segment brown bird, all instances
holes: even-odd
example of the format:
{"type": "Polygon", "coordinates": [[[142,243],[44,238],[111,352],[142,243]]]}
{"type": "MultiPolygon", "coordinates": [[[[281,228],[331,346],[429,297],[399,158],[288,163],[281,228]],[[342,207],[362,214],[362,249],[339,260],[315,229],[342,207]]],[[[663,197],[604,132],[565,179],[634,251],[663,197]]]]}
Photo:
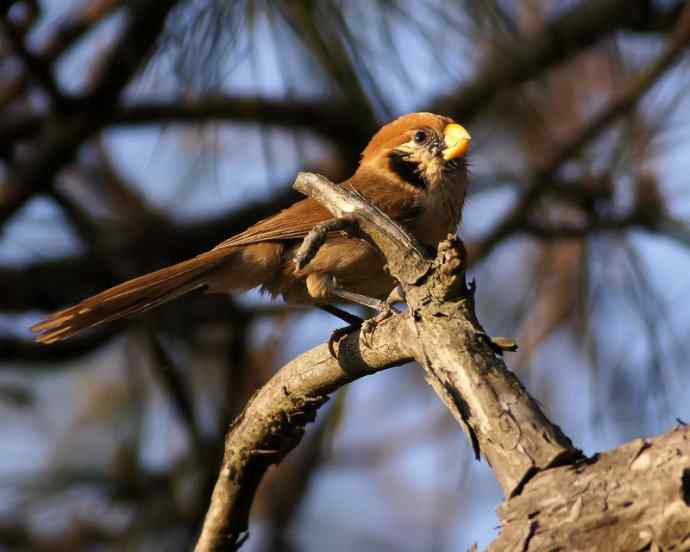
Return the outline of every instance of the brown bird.
{"type": "MultiPolygon", "coordinates": [[[[50,344],[100,324],[146,311],[198,288],[214,293],[242,292],[258,287],[272,296],[282,296],[287,302],[326,305],[345,299],[376,307],[395,288],[395,283],[384,269],[385,260],[377,249],[365,240],[348,237],[339,232],[331,233],[311,261],[301,269],[296,268],[294,256],[302,240],[315,225],[333,218],[329,211],[309,197],[254,225],[194,258],[130,280],[87,299],[72,307],[58,312],[32,327],[39,342],[50,344]]],[[[359,167],[353,176],[341,184],[351,186],[412,232],[420,242],[434,246],[459,225],[465,195],[467,172],[465,157],[470,141],[470,133],[449,118],[429,113],[412,113],[399,118],[378,131],[363,151],[359,167]]]]}

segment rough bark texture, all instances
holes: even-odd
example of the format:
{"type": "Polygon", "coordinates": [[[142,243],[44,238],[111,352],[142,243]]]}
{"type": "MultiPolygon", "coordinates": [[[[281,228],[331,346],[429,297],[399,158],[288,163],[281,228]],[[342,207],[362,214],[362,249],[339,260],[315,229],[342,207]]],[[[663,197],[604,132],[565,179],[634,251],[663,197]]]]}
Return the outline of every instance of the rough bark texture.
{"type": "Polygon", "coordinates": [[[428,381],[464,429],[474,448],[477,459],[481,450],[491,466],[505,494],[511,496],[519,491],[522,484],[537,471],[577,459],[580,453],[558,427],[550,421],[497,354],[491,339],[478,322],[474,313],[473,288],[466,289],[464,274],[457,271],[463,262],[459,257],[462,251],[460,242],[456,238],[441,244],[435,269],[427,286],[414,286],[407,292],[407,301],[413,317],[416,336],[414,357],[425,369],[428,381]]]}
{"type": "Polygon", "coordinates": [[[535,551],[685,551],[690,550],[690,427],[680,427],[671,432],[653,439],[638,439],[618,448],[574,465],[543,471],[529,481],[520,495],[504,503],[498,510],[502,523],[501,535],[487,549],[496,552],[510,550],[535,551]]]}
{"type": "Polygon", "coordinates": [[[430,384],[464,429],[478,458],[481,451],[491,465],[506,495],[511,496],[520,490],[522,484],[539,470],[571,461],[580,457],[580,453],[556,425],[550,422],[496,353],[496,348],[477,320],[474,313],[473,290],[467,287],[464,273],[465,253],[459,238],[451,236],[439,246],[436,260],[428,259],[417,242],[380,210],[370,204],[354,191],[338,186],[319,176],[303,173],[296,179],[295,188],[316,198],[336,216],[352,218],[385,255],[390,272],[402,286],[409,309],[414,338],[411,343],[415,360],[423,366],[430,384]]]}
{"type": "Polygon", "coordinates": [[[319,346],[288,363],[253,397],[243,412],[233,424],[227,436],[224,457],[201,534],[196,547],[196,551],[231,550],[240,546],[246,534],[249,514],[256,489],[267,469],[279,461],[298,444],[302,437],[305,425],[313,420],[319,407],[327,401],[327,395],[341,386],[358,378],[410,360],[407,344],[410,338],[406,317],[399,315],[384,322],[376,335],[365,347],[359,332],[352,333],[339,343],[337,359],[332,356],[327,345],[319,346]]]}
{"type": "MultiPolygon", "coordinates": [[[[370,332],[353,332],[339,343],[335,359],[325,344],[288,363],[254,396],[227,434],[224,459],[197,547],[198,551],[235,549],[242,544],[255,491],[269,466],[280,461],[301,440],[305,424],[312,420],[329,393],[356,378],[413,359],[423,366],[427,380],[466,432],[477,456],[484,454],[509,500],[499,510],[503,530],[489,550],[690,550],[690,454],[687,427],[650,442],[640,440],[588,460],[546,416],[501,359],[499,346],[487,335],[475,317],[473,300],[474,286],[467,286],[464,273],[465,251],[458,237],[451,236],[439,246],[435,260],[428,257],[416,241],[382,212],[355,192],[313,174],[300,174],[294,187],[321,201],[337,218],[346,219],[348,228],[355,225],[385,254],[391,274],[400,282],[409,310],[381,322],[370,332]]],[[[323,241],[317,234],[305,239],[305,263],[323,241]]]]}

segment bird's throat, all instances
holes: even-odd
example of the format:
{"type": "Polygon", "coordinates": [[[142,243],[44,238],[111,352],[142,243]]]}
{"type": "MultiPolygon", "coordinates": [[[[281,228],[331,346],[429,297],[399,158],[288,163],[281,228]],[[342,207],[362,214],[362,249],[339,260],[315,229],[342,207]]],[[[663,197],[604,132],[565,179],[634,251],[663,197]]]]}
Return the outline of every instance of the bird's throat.
{"type": "Polygon", "coordinates": [[[410,159],[408,155],[404,153],[396,151],[392,151],[389,155],[389,166],[390,170],[406,183],[420,190],[427,190],[429,186],[427,181],[420,173],[418,163],[410,159]]]}

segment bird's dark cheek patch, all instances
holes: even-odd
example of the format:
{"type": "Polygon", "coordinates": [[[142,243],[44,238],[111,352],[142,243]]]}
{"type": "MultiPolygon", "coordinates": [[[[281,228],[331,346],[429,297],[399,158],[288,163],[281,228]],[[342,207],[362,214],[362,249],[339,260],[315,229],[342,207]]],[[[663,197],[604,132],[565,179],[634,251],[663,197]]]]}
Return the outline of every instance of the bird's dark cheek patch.
{"type": "Polygon", "coordinates": [[[426,181],[419,171],[419,168],[417,163],[408,159],[406,154],[394,151],[389,156],[389,168],[404,181],[416,188],[424,190],[428,187],[426,181]]]}

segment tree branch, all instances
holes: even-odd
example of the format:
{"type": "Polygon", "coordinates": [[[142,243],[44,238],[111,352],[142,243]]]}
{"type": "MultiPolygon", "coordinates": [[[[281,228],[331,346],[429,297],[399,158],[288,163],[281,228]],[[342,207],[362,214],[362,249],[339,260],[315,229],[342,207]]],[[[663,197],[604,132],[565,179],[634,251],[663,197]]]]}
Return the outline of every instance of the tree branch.
{"type": "Polygon", "coordinates": [[[486,550],[493,552],[512,550],[525,550],[536,551],[559,550],[687,550],[690,537],[688,522],[690,509],[690,427],[681,427],[654,439],[638,439],[606,453],[599,454],[575,467],[560,467],[538,475],[528,483],[520,496],[501,505],[498,510],[501,521],[501,533],[486,550]]]}
{"type": "MultiPolygon", "coordinates": [[[[181,261],[212,247],[230,235],[241,231],[250,225],[293,203],[298,195],[290,189],[274,194],[269,200],[250,203],[242,208],[204,221],[175,226],[162,225],[157,221],[156,232],[145,231],[134,235],[121,246],[105,252],[111,258],[128,259],[133,267],[132,276],[138,275],[145,271],[159,268],[165,263],[181,261]]],[[[87,253],[79,255],[42,261],[21,267],[0,267],[0,288],[13,290],[11,294],[0,294],[0,310],[7,312],[23,312],[29,310],[55,310],[118,283],[117,278],[91,255],[87,253]]]]}
{"type": "Polygon", "coordinates": [[[45,63],[39,58],[29,51],[25,43],[25,37],[14,26],[9,20],[0,20],[0,27],[7,39],[12,45],[18,57],[22,60],[28,71],[45,91],[57,110],[61,110],[67,102],[52,73],[52,69],[50,65],[45,63]]]}
{"type": "MultiPolygon", "coordinates": [[[[109,15],[123,4],[124,0],[89,0],[80,10],[72,14],[62,22],[58,23],[58,28],[38,54],[36,62],[48,68],[54,61],[80,38],[94,27],[103,19],[109,15]]],[[[4,111],[8,104],[18,98],[25,90],[29,81],[28,73],[24,72],[0,91],[0,111],[4,111]]]]}
{"type": "MultiPolygon", "coordinates": [[[[213,120],[240,123],[262,124],[309,130],[345,148],[358,152],[374,130],[353,116],[349,106],[309,100],[282,100],[257,96],[219,95],[192,99],[182,98],[171,101],[140,101],[115,108],[109,126],[167,125],[185,123],[207,123],[213,120]]],[[[14,114],[0,122],[0,148],[18,141],[34,138],[46,122],[46,115],[33,112],[14,114]]]]}
{"type": "Polygon", "coordinates": [[[464,253],[457,237],[440,244],[436,260],[428,259],[416,240],[355,191],[336,185],[317,175],[300,173],[294,187],[318,200],[336,216],[352,219],[385,255],[390,272],[402,285],[409,307],[409,313],[394,316],[378,324],[372,334],[363,337],[359,331],[350,334],[338,344],[337,359],[330,356],[327,345],[322,345],[286,365],[259,391],[233,425],[226,438],[224,459],[196,551],[235,549],[241,544],[254,494],[266,469],[283,458],[300,441],[304,425],[313,419],[318,408],[326,399],[326,394],[357,377],[415,358],[424,368],[429,382],[466,432],[477,454],[484,452],[507,496],[516,495],[529,478],[541,470],[580,458],[581,454],[561,431],[544,416],[539,407],[495,353],[496,348],[474,316],[472,295],[464,280],[464,253]]]}
{"type": "Polygon", "coordinates": [[[54,371],[59,368],[56,363],[72,360],[90,353],[102,347],[111,341],[121,330],[122,324],[115,323],[96,330],[86,335],[58,343],[54,347],[48,348],[34,341],[6,336],[0,336],[0,370],[12,369],[11,363],[22,363],[22,372],[33,371],[54,371]]]}
{"type": "Polygon", "coordinates": [[[400,314],[382,323],[369,344],[365,346],[359,332],[352,333],[338,344],[338,359],[332,356],[326,343],[317,347],[288,363],[254,396],[232,426],[227,436],[223,461],[196,549],[197,552],[236,549],[244,541],[251,505],[258,485],[269,466],[278,462],[300,442],[306,424],[314,419],[317,410],[327,399],[327,395],[341,386],[361,377],[411,360],[406,345],[411,337],[406,317],[400,314]]]}
{"type": "Polygon", "coordinates": [[[89,0],[88,2],[84,2],[80,9],[70,14],[63,20],[57,23],[57,29],[41,50],[41,58],[44,63],[52,63],[63,53],[83,36],[90,31],[101,21],[125,4],[125,0],[89,0]]]}
{"type": "Polygon", "coordinates": [[[539,407],[496,354],[497,348],[478,322],[474,312],[473,287],[467,288],[464,271],[466,261],[464,249],[455,235],[439,245],[437,256],[433,261],[425,256],[422,248],[415,240],[378,208],[370,204],[359,194],[317,175],[301,173],[297,178],[295,188],[317,199],[335,216],[356,220],[363,232],[368,235],[385,256],[390,273],[401,284],[409,309],[414,338],[410,343],[416,361],[424,367],[429,382],[465,431],[477,455],[482,452],[491,466],[506,495],[513,496],[538,471],[579,458],[581,454],[559,428],[548,420],[539,407]]]}
{"type": "Polygon", "coordinates": [[[359,120],[351,115],[351,110],[347,105],[330,102],[291,99],[287,101],[253,96],[222,95],[193,99],[180,99],[173,102],[156,101],[152,102],[140,102],[123,106],[116,111],[112,122],[116,125],[167,124],[182,122],[206,122],[210,120],[223,120],[241,123],[264,124],[311,130],[335,142],[358,148],[369,139],[371,129],[366,125],[361,125],[359,120]]]}

